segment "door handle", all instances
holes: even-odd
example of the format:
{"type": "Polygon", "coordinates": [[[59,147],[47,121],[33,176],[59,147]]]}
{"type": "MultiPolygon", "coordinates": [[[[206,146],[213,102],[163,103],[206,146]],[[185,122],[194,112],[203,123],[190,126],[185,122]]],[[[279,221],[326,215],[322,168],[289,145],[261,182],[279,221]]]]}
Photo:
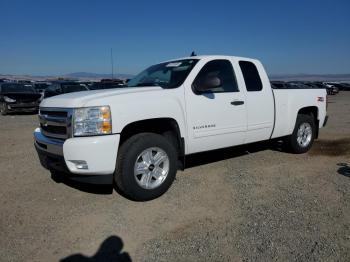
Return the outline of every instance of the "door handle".
{"type": "Polygon", "coordinates": [[[232,101],[231,104],[231,105],[235,105],[235,106],[239,105],[243,105],[244,103],[244,101],[234,100],[236,101],[232,101]]]}

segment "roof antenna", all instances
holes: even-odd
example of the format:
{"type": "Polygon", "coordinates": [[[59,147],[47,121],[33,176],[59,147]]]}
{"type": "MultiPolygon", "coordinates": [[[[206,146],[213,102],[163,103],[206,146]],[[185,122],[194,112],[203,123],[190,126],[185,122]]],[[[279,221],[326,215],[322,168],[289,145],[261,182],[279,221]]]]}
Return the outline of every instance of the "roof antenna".
{"type": "Polygon", "coordinates": [[[196,56],[198,55],[194,52],[196,51],[192,51],[191,56],[190,54],[191,57],[196,56]]]}

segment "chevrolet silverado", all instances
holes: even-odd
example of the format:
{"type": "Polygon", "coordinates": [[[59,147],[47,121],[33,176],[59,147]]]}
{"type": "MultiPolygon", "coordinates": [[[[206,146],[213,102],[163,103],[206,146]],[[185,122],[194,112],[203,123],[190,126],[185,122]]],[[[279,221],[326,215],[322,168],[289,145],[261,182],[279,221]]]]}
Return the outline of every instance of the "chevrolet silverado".
{"type": "Polygon", "coordinates": [[[65,94],[46,99],[41,102],[39,115],[40,125],[34,132],[35,145],[42,165],[53,172],[59,171],[72,179],[100,184],[113,183],[127,196],[136,200],[151,200],[163,194],[171,185],[179,167],[185,168],[185,156],[195,153],[267,140],[282,139],[292,153],[304,153],[308,151],[317,137],[319,130],[326,122],[326,89],[272,89],[267,75],[263,66],[258,60],[231,56],[194,56],[163,62],[149,67],[127,83],[127,87],[116,89],[88,91],[65,94]]]}

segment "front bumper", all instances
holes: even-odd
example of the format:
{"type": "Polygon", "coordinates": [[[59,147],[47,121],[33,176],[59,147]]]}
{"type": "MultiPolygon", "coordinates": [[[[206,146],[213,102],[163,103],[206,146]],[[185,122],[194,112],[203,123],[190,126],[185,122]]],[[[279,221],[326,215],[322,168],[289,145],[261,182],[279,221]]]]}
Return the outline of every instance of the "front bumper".
{"type": "Polygon", "coordinates": [[[34,143],[39,155],[40,161],[45,168],[68,172],[73,174],[89,176],[90,175],[108,175],[113,174],[115,170],[118,148],[120,137],[118,134],[112,135],[85,137],[76,137],[63,140],[45,137],[41,132],[39,127],[34,132],[34,143]],[[78,163],[86,163],[83,165],[78,163]]]}
{"type": "Polygon", "coordinates": [[[47,169],[51,171],[59,171],[59,177],[56,173],[55,179],[58,179],[63,182],[65,178],[72,181],[80,182],[88,184],[101,185],[109,185],[113,184],[113,174],[105,175],[79,175],[71,173],[67,167],[65,161],[63,157],[58,155],[48,153],[47,151],[41,150],[37,145],[36,148],[41,164],[47,169]]]}

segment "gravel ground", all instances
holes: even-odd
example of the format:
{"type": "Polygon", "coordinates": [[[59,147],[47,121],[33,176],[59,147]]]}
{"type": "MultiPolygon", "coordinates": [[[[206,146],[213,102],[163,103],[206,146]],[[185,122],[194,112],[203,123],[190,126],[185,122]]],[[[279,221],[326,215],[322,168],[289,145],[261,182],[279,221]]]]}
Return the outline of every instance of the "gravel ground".
{"type": "Polygon", "coordinates": [[[2,181],[0,185],[0,261],[83,261],[87,258],[104,261],[230,261],[350,261],[350,92],[344,92],[330,98],[329,110],[330,119],[326,128],[321,130],[320,138],[309,153],[302,155],[294,155],[278,151],[278,145],[258,144],[195,155],[188,159],[190,168],[178,173],[176,181],[167,193],[158,199],[144,203],[131,202],[109,188],[100,188],[71,183],[55,183],[40,165],[32,143],[32,133],[37,124],[37,117],[33,115],[0,116],[0,170],[2,181]]]}

